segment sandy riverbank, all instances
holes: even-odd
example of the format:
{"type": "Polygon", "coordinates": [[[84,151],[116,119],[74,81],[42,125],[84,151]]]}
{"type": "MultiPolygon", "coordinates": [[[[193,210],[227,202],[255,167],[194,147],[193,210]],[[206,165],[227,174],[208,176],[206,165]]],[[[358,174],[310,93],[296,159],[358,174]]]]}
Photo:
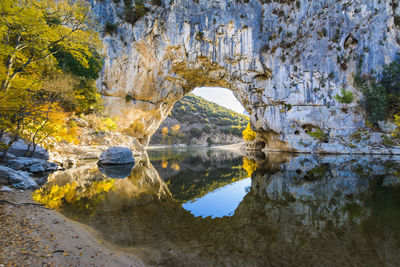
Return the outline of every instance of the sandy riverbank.
{"type": "Polygon", "coordinates": [[[49,210],[39,206],[33,205],[13,205],[3,201],[15,203],[34,203],[31,196],[31,191],[17,192],[0,192],[0,266],[107,266],[146,266],[141,260],[131,255],[125,254],[119,251],[115,251],[109,246],[102,241],[98,242],[90,231],[80,224],[72,221],[55,211],[49,210]]]}

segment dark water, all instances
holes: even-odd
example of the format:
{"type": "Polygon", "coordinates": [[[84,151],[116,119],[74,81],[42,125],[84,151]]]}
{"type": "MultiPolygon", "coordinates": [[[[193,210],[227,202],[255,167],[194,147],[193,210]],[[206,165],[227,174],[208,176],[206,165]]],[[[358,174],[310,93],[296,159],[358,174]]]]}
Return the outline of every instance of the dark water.
{"type": "Polygon", "coordinates": [[[104,240],[123,250],[138,254],[147,264],[166,266],[398,266],[400,262],[400,158],[381,156],[353,156],[347,155],[333,156],[272,154],[244,157],[231,152],[201,149],[184,150],[152,150],[129,172],[121,168],[99,170],[96,164],[87,164],[76,169],[52,174],[44,189],[35,193],[36,199],[60,211],[66,216],[96,229],[104,240]],[[124,172],[130,174],[124,178],[109,178],[121,177],[124,172]]]}

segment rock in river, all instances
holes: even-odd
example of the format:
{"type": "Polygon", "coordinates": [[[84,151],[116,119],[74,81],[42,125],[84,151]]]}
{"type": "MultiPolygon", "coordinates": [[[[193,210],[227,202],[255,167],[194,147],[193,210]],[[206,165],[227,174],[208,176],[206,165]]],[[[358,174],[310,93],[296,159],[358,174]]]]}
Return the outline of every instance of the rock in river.
{"type": "Polygon", "coordinates": [[[99,159],[98,164],[109,165],[116,165],[134,163],[135,161],[132,152],[129,148],[121,147],[110,147],[110,148],[102,153],[99,159]]]}

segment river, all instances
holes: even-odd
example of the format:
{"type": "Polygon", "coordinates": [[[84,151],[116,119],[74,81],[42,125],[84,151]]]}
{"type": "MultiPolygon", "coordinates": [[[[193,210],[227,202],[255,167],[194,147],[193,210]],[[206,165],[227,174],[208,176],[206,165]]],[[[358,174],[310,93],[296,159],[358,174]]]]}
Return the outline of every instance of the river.
{"type": "Polygon", "coordinates": [[[43,188],[35,193],[37,199],[66,216],[90,227],[98,233],[98,238],[119,250],[137,255],[149,265],[174,266],[357,266],[396,266],[400,261],[400,158],[387,156],[286,154],[281,153],[259,154],[246,157],[231,151],[201,148],[150,150],[134,167],[98,168],[96,163],[85,164],[76,168],[51,174],[43,188]]]}

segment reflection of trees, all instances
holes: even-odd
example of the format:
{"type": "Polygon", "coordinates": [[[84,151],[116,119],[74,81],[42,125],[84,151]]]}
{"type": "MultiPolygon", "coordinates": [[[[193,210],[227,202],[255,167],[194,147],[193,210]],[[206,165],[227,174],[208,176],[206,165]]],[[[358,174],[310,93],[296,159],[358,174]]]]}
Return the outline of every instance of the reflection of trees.
{"type": "MultiPolygon", "coordinates": [[[[388,171],[395,173],[396,169],[385,169],[383,163],[375,159],[347,157],[315,157],[311,155],[305,155],[284,159],[280,157],[267,155],[264,159],[254,159],[259,167],[253,173],[251,190],[242,201],[232,217],[208,218],[195,217],[183,208],[173,199],[152,165],[148,161],[136,167],[129,178],[115,180],[115,189],[104,194],[105,198],[96,207],[96,211],[90,215],[69,210],[67,215],[74,218],[79,214],[78,220],[87,224],[98,231],[105,239],[119,246],[141,248],[134,253],[140,253],[148,263],[166,266],[193,265],[211,266],[215,265],[254,266],[277,265],[282,266],[369,265],[389,265],[400,261],[398,247],[400,234],[398,221],[400,194],[394,189],[381,187],[388,171]],[[371,171],[382,178],[367,177],[361,169],[355,166],[370,166],[365,169],[370,175],[371,171]]],[[[181,164],[183,170],[186,164],[181,164]]]]}
{"type": "Polygon", "coordinates": [[[163,178],[174,197],[179,203],[186,202],[204,196],[210,192],[226,185],[243,179],[249,177],[243,168],[241,156],[233,152],[217,153],[214,151],[203,149],[195,151],[194,155],[186,150],[171,150],[151,151],[150,156],[153,164],[163,178]]]}
{"type": "Polygon", "coordinates": [[[96,181],[91,183],[84,186],[78,186],[77,182],[68,183],[62,186],[58,186],[57,184],[43,187],[33,192],[33,199],[37,202],[45,205],[50,208],[54,209],[58,209],[62,207],[71,206],[76,209],[81,210],[90,210],[94,208],[99,202],[104,200],[104,193],[114,189],[114,179],[106,179],[108,180],[96,181]]]}
{"type": "Polygon", "coordinates": [[[257,168],[257,164],[255,160],[247,158],[248,157],[243,157],[243,169],[245,169],[249,177],[250,177],[257,168]]]}

